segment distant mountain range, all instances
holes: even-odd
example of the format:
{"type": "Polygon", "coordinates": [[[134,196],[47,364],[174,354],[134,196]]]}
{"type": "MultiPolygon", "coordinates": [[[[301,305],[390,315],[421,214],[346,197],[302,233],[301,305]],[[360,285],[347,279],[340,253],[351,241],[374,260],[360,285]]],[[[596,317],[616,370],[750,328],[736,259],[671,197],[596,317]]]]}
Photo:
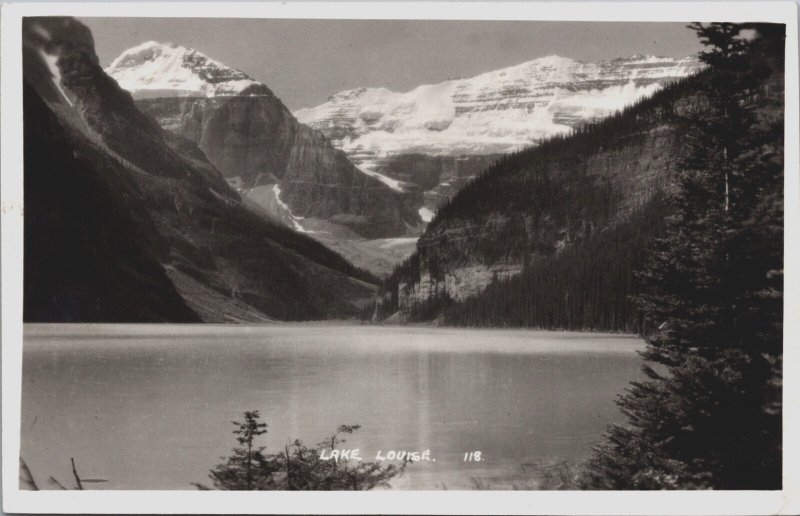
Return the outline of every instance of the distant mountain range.
{"type": "Polygon", "coordinates": [[[423,85],[403,94],[383,88],[360,88],[336,93],[324,104],[294,112],[298,120],[324,132],[341,148],[361,163],[368,163],[369,158],[414,153],[449,156],[499,154],[517,150],[555,134],[563,134],[579,123],[607,116],[645,96],[649,96],[669,82],[699,70],[699,62],[693,56],[680,59],[638,55],[596,63],[588,63],[553,55],[464,79],[450,80],[432,85],[423,85]]]}
{"type": "Polygon", "coordinates": [[[637,55],[598,63],[588,63],[553,55],[468,78],[421,86],[402,94],[383,88],[360,88],[336,93],[324,104],[294,112],[298,120],[323,132],[363,170],[388,177],[398,189],[412,182],[425,190],[425,205],[428,219],[437,206],[461,188],[466,181],[495,160],[497,156],[527,147],[553,135],[567,133],[578,125],[605,117],[659,90],[669,83],[698,71],[701,66],[695,57],[675,58],[637,55]]]}
{"type": "Polygon", "coordinates": [[[366,268],[384,274],[414,249],[412,240],[432,218],[438,207],[500,156],[610,114],[701,68],[697,60],[639,56],[598,63],[585,63],[554,55],[470,78],[420,86],[405,94],[382,89],[359,88],[336,94],[325,104],[291,113],[266,85],[197,51],[177,44],[150,41],[122,52],[105,71],[133,95],[139,109],[154,117],[164,129],[193,141],[246,199],[289,227],[307,233],[366,268]],[[402,237],[393,242],[385,237],[402,237]]]}

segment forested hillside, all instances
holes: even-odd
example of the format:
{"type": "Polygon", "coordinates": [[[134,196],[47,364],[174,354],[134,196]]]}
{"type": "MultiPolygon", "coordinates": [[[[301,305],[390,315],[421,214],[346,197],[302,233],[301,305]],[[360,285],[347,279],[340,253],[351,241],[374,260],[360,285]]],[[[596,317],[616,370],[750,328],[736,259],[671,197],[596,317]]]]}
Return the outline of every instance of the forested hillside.
{"type": "Polygon", "coordinates": [[[663,200],[674,187],[675,170],[683,149],[681,138],[690,112],[704,109],[698,86],[708,77],[703,73],[672,84],[654,95],[605,120],[581,126],[570,135],[555,137],[540,145],[500,159],[441,208],[418,243],[417,252],[393,272],[386,285],[380,311],[385,317],[397,311],[407,320],[426,320],[442,316],[447,324],[478,326],[517,326],[580,329],[637,330],[641,322],[629,297],[638,288],[633,272],[643,264],[647,241],[660,234],[671,207],[663,200]]]}
{"type": "Polygon", "coordinates": [[[528,327],[622,330],[644,331],[643,321],[631,296],[639,291],[639,283],[634,273],[644,262],[650,240],[663,232],[665,218],[671,209],[660,194],[629,219],[569,248],[558,254],[541,258],[535,267],[528,266],[519,276],[490,284],[484,292],[458,303],[452,303],[444,309],[445,323],[462,326],[491,326],[502,325],[528,327]]]}

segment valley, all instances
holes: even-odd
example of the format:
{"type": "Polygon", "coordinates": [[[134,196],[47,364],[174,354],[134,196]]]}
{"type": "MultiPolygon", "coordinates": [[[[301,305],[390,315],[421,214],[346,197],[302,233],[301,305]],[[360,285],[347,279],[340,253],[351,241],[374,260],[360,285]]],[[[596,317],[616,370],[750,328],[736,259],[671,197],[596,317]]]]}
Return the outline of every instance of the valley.
{"type": "MultiPolygon", "coordinates": [[[[26,78],[58,119],[68,120],[73,147],[86,139],[109,164],[129,187],[110,186],[112,197],[123,192],[153,244],[141,244],[163,268],[160,280],[182,300],[183,310],[208,322],[330,317],[334,313],[363,316],[373,306],[379,277],[389,277],[379,296],[378,314],[412,320],[432,305],[462,301],[527,271],[531,264],[598,235],[635,215],[669,185],[671,157],[680,152],[674,129],[664,112],[675,107],[662,101],[639,101],[635,123],[620,122],[617,111],[651,95],[672,100],[672,84],[699,69],[698,60],[637,56],[590,64],[553,55],[469,78],[422,86],[405,93],[365,88],[334,94],[326,104],[292,113],[268,86],[195,50],[178,44],[149,41],[124,51],[102,71],[92,53],[89,34],[81,59],[64,57],[70,50],[48,34],[49,40],[31,28],[26,78]],[[628,128],[587,146],[586,128],[609,116],[628,128]],[[285,303],[288,290],[294,289],[297,305],[285,303]],[[326,280],[298,289],[310,277],[326,280]],[[35,52],[52,57],[39,66],[35,52]]],[[[87,32],[76,24],[60,31],[87,32]]]]}

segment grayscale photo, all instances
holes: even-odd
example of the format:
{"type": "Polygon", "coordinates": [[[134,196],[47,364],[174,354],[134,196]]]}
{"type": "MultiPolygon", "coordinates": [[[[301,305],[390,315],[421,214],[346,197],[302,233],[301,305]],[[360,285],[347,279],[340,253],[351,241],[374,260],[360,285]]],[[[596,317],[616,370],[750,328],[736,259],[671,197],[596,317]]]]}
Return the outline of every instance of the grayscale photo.
{"type": "Polygon", "coordinates": [[[778,490],[783,488],[784,141],[786,24],[761,21],[695,21],[688,8],[681,22],[392,19],[34,16],[22,17],[22,160],[24,179],[20,419],[19,432],[19,490],[296,491],[778,490]]]}

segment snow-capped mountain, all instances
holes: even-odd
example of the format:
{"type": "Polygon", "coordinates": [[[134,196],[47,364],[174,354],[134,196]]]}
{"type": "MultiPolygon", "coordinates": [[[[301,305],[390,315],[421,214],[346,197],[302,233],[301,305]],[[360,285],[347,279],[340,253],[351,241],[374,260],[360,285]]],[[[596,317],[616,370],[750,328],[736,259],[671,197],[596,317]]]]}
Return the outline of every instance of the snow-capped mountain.
{"type": "Polygon", "coordinates": [[[120,86],[130,92],[136,98],[167,96],[176,96],[201,97],[270,95],[269,89],[265,85],[252,79],[243,72],[229,67],[193,49],[171,43],[149,41],[124,51],[104,70],[116,80],[120,86]]]}
{"type": "Polygon", "coordinates": [[[364,237],[401,237],[421,226],[422,220],[417,212],[421,197],[420,193],[394,188],[354,166],[321,132],[300,123],[266,85],[193,49],[174,44],[149,41],[123,52],[104,70],[123,88],[131,93],[139,109],[157,120],[161,127],[196,144],[222,173],[231,185],[291,228],[317,234],[313,227],[333,225],[364,237]]]}
{"type": "Polygon", "coordinates": [[[432,85],[423,85],[405,93],[397,93],[384,88],[361,88],[336,93],[323,105],[299,110],[294,113],[298,120],[324,132],[357,163],[371,167],[370,159],[402,154],[417,153],[440,156],[480,155],[509,152],[555,134],[567,132],[579,122],[604,117],[656,91],[668,82],[687,76],[700,68],[698,60],[692,57],[681,59],[635,55],[630,57],[595,63],[588,63],[558,56],[550,56],[465,79],[451,80],[432,85]]]}

